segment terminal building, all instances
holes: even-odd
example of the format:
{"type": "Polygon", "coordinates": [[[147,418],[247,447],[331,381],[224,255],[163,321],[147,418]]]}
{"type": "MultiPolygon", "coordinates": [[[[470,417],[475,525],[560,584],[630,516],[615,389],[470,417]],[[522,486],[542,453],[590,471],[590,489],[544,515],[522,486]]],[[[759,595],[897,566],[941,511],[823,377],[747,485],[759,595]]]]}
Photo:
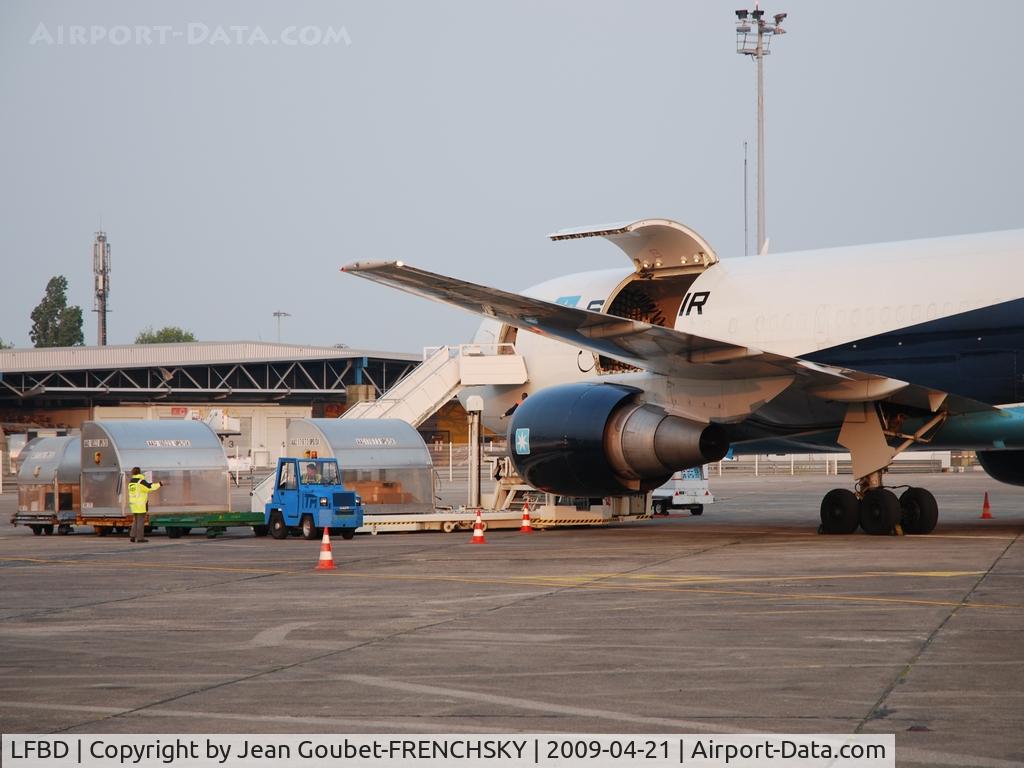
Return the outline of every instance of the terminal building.
{"type": "MultiPolygon", "coordinates": [[[[251,458],[254,466],[269,467],[284,453],[289,419],[338,417],[354,402],[374,400],[420,364],[422,355],[266,342],[195,342],[189,343],[0,350],[0,420],[10,432],[22,425],[49,428],[78,428],[86,420],[204,418],[215,407],[240,421],[240,433],[225,440],[227,454],[251,458]]],[[[425,422],[420,429],[427,438],[435,427],[425,422]]]]}

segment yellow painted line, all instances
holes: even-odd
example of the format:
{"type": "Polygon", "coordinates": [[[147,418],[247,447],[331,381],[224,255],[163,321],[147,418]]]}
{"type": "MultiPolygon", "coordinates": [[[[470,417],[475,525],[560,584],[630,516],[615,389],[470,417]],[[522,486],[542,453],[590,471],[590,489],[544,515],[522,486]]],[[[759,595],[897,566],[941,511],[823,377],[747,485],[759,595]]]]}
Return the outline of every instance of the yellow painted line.
{"type": "Polygon", "coordinates": [[[116,569],[120,568],[180,571],[188,572],[195,571],[265,574],[283,574],[298,572],[279,569],[237,568],[222,566],[197,566],[182,564],[152,564],[132,562],[117,562],[86,560],[65,560],[21,557],[22,558],[0,557],[0,562],[17,562],[44,565],[72,565],[85,566],[91,568],[101,568],[116,569]]]}
{"type": "MultiPolygon", "coordinates": [[[[403,575],[347,571],[342,567],[330,575],[381,580],[428,581],[506,586],[512,584],[544,587],[563,586],[571,588],[607,591],[688,593],[776,600],[800,600],[909,605],[1017,610],[1024,610],[1024,605],[1000,604],[888,597],[776,592],[761,592],[681,586],[591,583],[586,580],[560,584],[544,577],[518,577],[514,579],[501,579],[415,574],[403,575]]],[[[65,560],[51,560],[32,558],[0,558],[0,562],[25,562],[43,565],[63,565],[115,569],[139,569],[194,572],[215,572],[278,575],[296,575],[312,573],[313,567],[301,570],[236,568],[213,566],[172,565],[65,560]]],[[[609,574],[603,579],[628,578],[628,574],[609,574]]]]}
{"type": "Polygon", "coordinates": [[[844,580],[855,579],[876,578],[889,576],[946,578],[962,576],[976,576],[984,574],[984,571],[936,571],[878,572],[875,571],[851,574],[795,575],[736,577],[720,576],[653,574],[639,574],[635,573],[621,574],[608,573],[602,574],[588,574],[576,576],[514,576],[509,578],[513,580],[524,579],[537,579],[564,582],[575,582],[596,580],[621,579],[679,584],[746,583],[844,580]]]}
{"type": "Polygon", "coordinates": [[[625,578],[635,579],[677,581],[683,583],[697,581],[705,583],[750,583],[784,581],[819,581],[875,578],[892,576],[909,577],[947,578],[984,575],[985,571],[873,571],[851,574],[793,575],[738,577],[693,576],[661,576],[654,574],[627,574],[625,578]]]}
{"type": "Polygon", "coordinates": [[[965,576],[976,576],[983,575],[986,571],[895,571],[893,572],[868,572],[869,575],[888,576],[930,577],[941,578],[947,578],[965,576]]]}
{"type": "MultiPolygon", "coordinates": [[[[584,583],[564,585],[572,588],[608,591],[661,592],[707,594],[736,597],[748,597],[781,600],[814,600],[865,603],[877,603],[915,605],[938,607],[955,607],[1012,610],[1024,610],[1024,604],[1001,604],[955,601],[930,600],[876,596],[859,596],[770,592],[758,592],[690,587],[674,587],[584,583]]],[[[401,575],[344,571],[336,571],[335,575],[387,580],[410,580],[499,585],[507,585],[510,581],[493,579],[444,576],[416,575],[401,575]]],[[[543,581],[537,582],[521,580],[514,582],[518,585],[532,585],[544,587],[556,586],[543,581]]]]}
{"type": "Polygon", "coordinates": [[[977,603],[965,603],[961,601],[945,601],[904,598],[890,598],[878,596],[858,596],[823,594],[750,592],[731,590],[688,589],[677,589],[669,588],[663,591],[689,592],[751,597],[768,597],[778,599],[843,601],[917,605],[928,606],[976,608],[1009,609],[1024,610],[1024,605],[977,603]]]}

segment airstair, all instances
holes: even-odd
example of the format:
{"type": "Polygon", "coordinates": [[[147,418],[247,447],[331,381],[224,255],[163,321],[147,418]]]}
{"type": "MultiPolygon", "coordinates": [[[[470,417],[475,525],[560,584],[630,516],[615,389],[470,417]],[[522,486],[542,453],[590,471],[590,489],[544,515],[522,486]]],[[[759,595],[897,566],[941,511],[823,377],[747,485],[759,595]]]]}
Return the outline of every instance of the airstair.
{"type": "MultiPolygon", "coordinates": [[[[435,413],[464,387],[483,385],[523,385],[528,379],[525,361],[511,343],[495,344],[464,344],[456,346],[429,347],[424,350],[424,362],[377,400],[357,403],[348,408],[340,419],[400,419],[416,427],[435,413]]],[[[273,491],[274,474],[272,474],[251,489],[251,511],[262,512],[273,491]]],[[[371,515],[367,518],[376,521],[371,530],[385,524],[395,524],[394,519],[411,519],[436,522],[433,517],[421,515],[371,515]]],[[[474,518],[470,515],[457,521],[471,523],[474,518]]],[[[449,513],[445,519],[456,519],[449,513]]]]}
{"type": "Polygon", "coordinates": [[[496,344],[467,344],[427,348],[424,352],[424,362],[377,400],[359,402],[348,408],[340,418],[347,419],[402,419],[416,428],[435,413],[464,387],[484,385],[523,385],[528,379],[524,357],[516,353],[513,343],[496,344]]]}

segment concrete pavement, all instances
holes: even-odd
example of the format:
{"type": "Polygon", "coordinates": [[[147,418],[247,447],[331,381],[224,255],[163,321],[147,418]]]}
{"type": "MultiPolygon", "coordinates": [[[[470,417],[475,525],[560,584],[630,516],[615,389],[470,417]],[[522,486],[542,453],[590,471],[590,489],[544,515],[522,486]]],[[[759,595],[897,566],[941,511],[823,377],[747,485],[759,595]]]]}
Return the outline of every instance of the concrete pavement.
{"type": "MultiPolygon", "coordinates": [[[[392,534],[334,541],[337,572],[314,572],[319,543],[259,539],[239,531],[218,539],[152,537],[148,545],[131,545],[122,537],[35,537],[28,530],[0,525],[0,726],[5,731],[190,732],[406,731],[719,732],[896,732],[899,765],[1004,765],[1024,764],[1024,493],[975,474],[900,478],[932,489],[942,508],[938,530],[930,537],[817,536],[816,507],[825,490],[850,478],[711,478],[718,500],[700,519],[683,515],[605,529],[488,532],[486,546],[469,546],[469,533],[392,534]],[[978,521],[983,491],[990,490],[995,520],[978,521]]],[[[0,497],[1,520],[8,518],[13,494],[0,497]]]]}

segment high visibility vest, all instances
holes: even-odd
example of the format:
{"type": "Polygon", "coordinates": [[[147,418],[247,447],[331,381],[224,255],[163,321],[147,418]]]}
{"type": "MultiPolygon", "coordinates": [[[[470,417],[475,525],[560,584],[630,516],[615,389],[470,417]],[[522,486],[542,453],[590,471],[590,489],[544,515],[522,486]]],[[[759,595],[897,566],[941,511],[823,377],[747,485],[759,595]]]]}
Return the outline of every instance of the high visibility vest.
{"type": "Polygon", "coordinates": [[[154,483],[147,487],[144,475],[140,474],[133,476],[128,484],[128,501],[131,514],[146,514],[147,510],[147,499],[148,495],[151,491],[156,490],[160,487],[160,483],[154,483]]]}

